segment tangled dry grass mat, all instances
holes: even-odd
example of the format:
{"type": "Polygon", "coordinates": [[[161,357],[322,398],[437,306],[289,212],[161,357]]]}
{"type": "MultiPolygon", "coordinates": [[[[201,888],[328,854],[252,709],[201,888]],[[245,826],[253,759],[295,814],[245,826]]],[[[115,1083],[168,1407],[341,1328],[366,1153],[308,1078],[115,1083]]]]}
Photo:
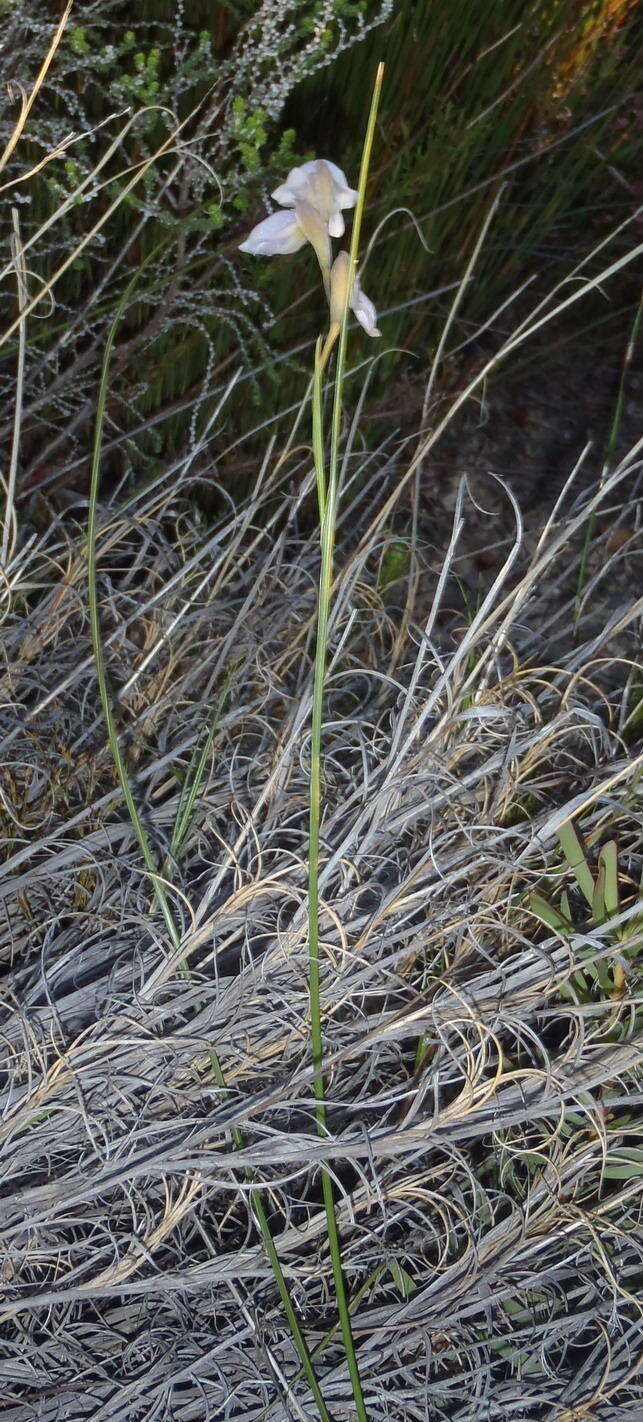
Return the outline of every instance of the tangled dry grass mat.
{"type": "Polygon", "coordinates": [[[250,1203],[250,1185],[260,1183],[282,1263],[331,1415],[351,1416],[351,1392],[337,1330],[318,1165],[332,1170],[357,1351],[370,1418],[632,1419],[640,1416],[641,1149],[636,951],[640,933],[636,655],[640,603],[633,594],[640,451],[631,450],[597,492],[569,482],[547,521],[526,533],[508,490],[491,479],[514,523],[473,609],[457,596],[463,528],[473,492],[462,482],[447,549],[389,534],[405,449],[392,445],[375,454],[346,453],[324,731],[323,986],[329,1100],[327,1140],[315,1132],[308,1029],[306,902],[308,738],[318,542],[301,515],[313,481],[309,460],[261,480],[243,506],[204,530],[187,469],[172,471],[119,507],[101,506],[98,537],[99,597],[109,676],[134,792],[181,925],[180,953],[171,950],[115,777],[97,694],[88,633],[85,502],[15,555],[5,630],[3,813],[9,848],[2,874],[2,1387],[6,1420],[277,1418],[314,1416],[250,1203]],[[605,914],[579,890],[556,833],[571,817],[582,832],[586,866],[599,884],[601,846],[617,841],[619,901],[605,914]],[[187,812],[185,780],[205,749],[204,776],[187,812]],[[227,1096],[212,1077],[211,1045],[225,1069],[227,1096]],[[593,527],[582,590],[577,571],[593,527]]]}

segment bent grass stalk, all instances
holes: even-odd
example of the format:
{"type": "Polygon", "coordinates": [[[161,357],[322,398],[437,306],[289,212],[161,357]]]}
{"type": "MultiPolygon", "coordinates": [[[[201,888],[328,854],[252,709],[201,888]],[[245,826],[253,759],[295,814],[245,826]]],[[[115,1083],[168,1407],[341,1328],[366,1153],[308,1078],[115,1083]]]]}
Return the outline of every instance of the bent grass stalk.
{"type": "MultiPolygon", "coordinates": [[[[319,875],[321,804],[321,755],[323,710],[337,505],[339,450],[350,294],[355,274],[367,179],[384,69],[381,63],[377,71],[362,156],[350,252],[350,267],[347,295],[341,326],[332,328],[323,346],[317,342],[313,388],[313,449],[320,515],[321,563],[318,592],[317,623],[311,727],[311,761],[309,795],[308,927],[309,944],[309,987],[312,1055],[315,1075],[313,1080],[318,1134],[327,1137],[325,1086],[323,1074],[323,1036],[320,986],[319,875]],[[323,370],[336,339],[339,338],[327,479],[323,446],[322,387],[323,370]]],[[[346,1285],[343,1273],[332,1178],[328,1170],[322,1166],[321,1182],[338,1312],[358,1422],[368,1422],[352,1332],[346,1285]]]]}
{"type": "Polygon", "coordinates": [[[15,539],[15,517],[14,506],[22,417],[22,409],[26,351],[26,321],[23,316],[28,301],[27,276],[18,210],[12,207],[12,254],[14,259],[17,285],[17,295],[20,318],[18,333],[18,359],[13,432],[6,489],[5,511],[0,556],[0,568],[5,569],[15,539]],[[12,539],[12,524],[14,528],[14,535],[12,539]]]}
{"type": "MultiPolygon", "coordinates": [[[[109,330],[103,357],[97,404],[90,482],[87,543],[88,589],[90,628],[100,699],[106,726],[108,741],[130,819],[153,886],[154,894],[175,953],[180,947],[181,937],[149,839],[138,811],[127,769],[121,750],[107,682],[99,613],[96,546],[98,496],[106,399],[111,352],[122,313],[138,279],[138,272],[121,298],[109,330]]],[[[255,1187],[250,1190],[250,1203],[266,1251],[304,1376],[310,1387],[322,1422],[332,1422],[322,1394],[294,1308],[275,1245],[260,1191],[255,1187]]],[[[210,1046],[209,1055],[212,1075],[225,1097],[227,1088],[224,1074],[215,1048],[210,1046]]],[[[190,795],[177,824],[179,843],[186,826],[185,811],[191,812],[192,800],[190,795]]],[[[230,1133],[234,1144],[238,1149],[244,1145],[243,1134],[234,1127],[230,1133]]],[[[245,1178],[251,1180],[251,1170],[245,1169],[245,1178]]],[[[181,967],[189,977],[187,963],[181,967]]],[[[202,770],[200,762],[197,773],[202,770]]]]}

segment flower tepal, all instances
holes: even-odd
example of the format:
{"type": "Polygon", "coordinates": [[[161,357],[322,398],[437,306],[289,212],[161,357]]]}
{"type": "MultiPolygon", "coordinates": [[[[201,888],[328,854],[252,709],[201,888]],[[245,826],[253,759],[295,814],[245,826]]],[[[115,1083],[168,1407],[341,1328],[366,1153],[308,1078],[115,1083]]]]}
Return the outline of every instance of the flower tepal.
{"type": "Polygon", "coordinates": [[[239,249],[254,255],[268,256],[295,253],[309,241],[313,247],[319,260],[326,291],[328,287],[332,254],[327,218],[316,205],[308,200],[302,191],[292,209],[272,214],[254,227],[239,249]]]}
{"type": "Polygon", "coordinates": [[[239,245],[239,250],[255,255],[267,256],[294,253],[304,246],[308,238],[294,211],[281,211],[271,215],[255,226],[244,241],[239,245]]]}
{"type": "MultiPolygon", "coordinates": [[[[330,309],[331,325],[341,326],[348,297],[350,272],[350,258],[348,253],[343,250],[338,253],[331,269],[330,280],[330,309]]],[[[377,338],[381,333],[377,326],[377,314],[374,304],[363,291],[356,273],[353,281],[349,304],[360,324],[369,336],[377,338]]]]}
{"type": "Polygon", "coordinates": [[[330,236],[341,237],[345,229],[342,209],[349,209],[355,206],[359,193],[350,187],[341,168],[329,160],[315,159],[292,169],[283,184],[277,187],[272,194],[273,199],[283,206],[296,208],[298,204],[303,201],[316,210],[326,225],[330,236]]]}

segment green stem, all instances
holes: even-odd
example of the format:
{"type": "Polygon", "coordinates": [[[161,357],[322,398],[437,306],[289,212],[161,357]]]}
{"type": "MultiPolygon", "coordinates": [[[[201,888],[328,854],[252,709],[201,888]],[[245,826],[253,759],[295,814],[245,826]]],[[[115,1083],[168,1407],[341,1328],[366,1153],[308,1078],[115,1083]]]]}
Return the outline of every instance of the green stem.
{"type": "MultiPolygon", "coordinates": [[[[323,1073],[323,1037],[320,984],[319,872],[321,806],[321,755],[323,711],[337,506],[338,470],[343,391],[346,357],[349,299],[347,300],[340,329],[332,328],[322,353],[317,349],[313,395],[313,449],[320,509],[321,568],[319,580],[311,729],[311,762],[309,796],[308,928],[309,940],[309,985],[312,1057],[315,1074],[313,1081],[318,1134],[327,1137],[325,1089],[323,1073]],[[339,340],[331,430],[329,473],[326,481],[322,436],[321,379],[324,355],[328,356],[337,335],[339,340]]],[[[324,1206],[339,1318],[358,1422],[368,1422],[352,1332],[346,1285],[343,1272],[332,1179],[328,1170],[322,1165],[321,1175],[324,1206]]],[[[358,197],[352,232],[348,299],[354,280],[368,173],[383,74],[383,65],[378,65],[361,162],[358,197]]]]}
{"type": "MultiPolygon", "coordinates": [[[[126,766],[121,751],[107,683],[99,616],[96,549],[97,513],[103,431],[110,358],[120,318],[138,278],[138,272],[120,299],[109,330],[103,360],[98,396],[90,483],[88,521],[88,584],[90,628],[100,698],[110,747],[130,819],[152,882],[157,902],[166,924],[171,943],[175,951],[180,947],[181,935],[156,865],[153,851],[137,808],[126,766]]],[[[308,1348],[300,1328],[274,1242],[260,1192],[254,1187],[250,1195],[251,1206],[257,1222],[302,1368],[316,1402],[321,1422],[332,1422],[317,1380],[308,1348]]],[[[227,1094],[225,1079],[216,1049],[211,1047],[210,1061],[213,1078],[223,1093],[227,1094]]],[[[230,1133],[236,1148],[243,1148],[243,1136],[237,1128],[230,1133]]],[[[180,816],[179,839],[185,828],[185,816],[180,816]]],[[[189,978],[189,969],[186,963],[181,966],[189,978]]],[[[251,1172],[246,1168],[246,1178],[251,1179],[251,1172]]]]}
{"type": "Polygon", "coordinates": [[[315,470],[320,526],[323,522],[326,499],[325,476],[325,462],[323,436],[322,403],[322,382],[323,372],[322,339],[320,335],[316,344],[312,394],[312,434],[314,465],[315,470]]]}

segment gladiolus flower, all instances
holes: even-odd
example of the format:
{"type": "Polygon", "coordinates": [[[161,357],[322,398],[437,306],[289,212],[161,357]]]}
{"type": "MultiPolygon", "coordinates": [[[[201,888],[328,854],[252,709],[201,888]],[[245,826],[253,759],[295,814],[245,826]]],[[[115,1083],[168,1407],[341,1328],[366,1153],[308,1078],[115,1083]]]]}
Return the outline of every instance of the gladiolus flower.
{"type": "MultiPolygon", "coordinates": [[[[350,271],[350,258],[348,252],[341,250],[337,256],[331,269],[330,278],[330,315],[331,325],[341,326],[348,298],[350,271]]],[[[353,281],[349,304],[360,324],[370,337],[379,337],[381,333],[377,326],[377,315],[374,303],[364,294],[356,273],[353,281]]]]}
{"type": "MultiPolygon", "coordinates": [[[[345,231],[341,208],[353,208],[359,196],[357,191],[349,188],[344,174],[338,166],[327,160],[314,160],[291,170],[286,180],[271,194],[275,200],[288,206],[286,210],[274,213],[256,225],[240,245],[240,250],[255,255],[267,256],[296,253],[308,242],[313,246],[320,265],[331,312],[331,327],[341,325],[348,299],[350,260],[347,251],[341,251],[332,265],[331,237],[339,236],[345,231]]],[[[372,337],[379,336],[375,306],[362,290],[356,274],[351,289],[350,306],[363,329],[372,337]]]]}
{"type": "Polygon", "coordinates": [[[359,192],[350,188],[343,172],[338,166],[328,160],[316,159],[292,169],[285,181],[272,194],[273,199],[283,206],[296,208],[303,201],[318,212],[331,236],[337,238],[343,235],[345,227],[341,209],[355,207],[359,192]]]}

